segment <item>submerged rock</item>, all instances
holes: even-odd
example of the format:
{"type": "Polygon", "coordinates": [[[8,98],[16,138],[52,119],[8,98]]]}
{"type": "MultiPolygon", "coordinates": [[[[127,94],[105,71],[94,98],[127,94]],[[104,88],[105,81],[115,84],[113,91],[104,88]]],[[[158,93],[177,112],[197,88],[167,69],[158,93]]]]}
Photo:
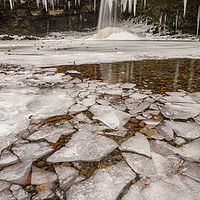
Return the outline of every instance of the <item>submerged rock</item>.
{"type": "Polygon", "coordinates": [[[88,179],[77,184],[71,187],[70,189],[66,194],[66,199],[69,200],[75,200],[79,199],[84,200],[116,200],[120,193],[123,192],[124,187],[133,179],[136,177],[135,173],[131,170],[129,166],[124,162],[121,162],[117,164],[104,169],[98,169],[93,176],[88,179]]]}
{"type": "Polygon", "coordinates": [[[117,143],[113,140],[106,137],[89,132],[83,131],[81,131],[74,134],[69,142],[64,147],[57,151],[46,160],[49,162],[53,162],[53,163],[57,162],[61,162],[84,161],[90,162],[93,161],[98,161],[103,157],[107,155],[111,152],[116,148],[118,147],[117,143]]]}

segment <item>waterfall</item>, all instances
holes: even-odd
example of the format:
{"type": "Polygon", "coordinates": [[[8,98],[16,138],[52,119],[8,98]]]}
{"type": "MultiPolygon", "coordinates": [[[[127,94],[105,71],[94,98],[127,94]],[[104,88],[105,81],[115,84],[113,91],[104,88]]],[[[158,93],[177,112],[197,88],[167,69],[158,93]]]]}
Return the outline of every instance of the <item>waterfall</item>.
{"type": "Polygon", "coordinates": [[[200,19],[200,4],[198,10],[197,23],[197,33],[196,34],[198,38],[199,33],[200,19]]]}
{"type": "Polygon", "coordinates": [[[185,19],[187,5],[187,0],[184,0],[184,12],[183,16],[185,19]]]}

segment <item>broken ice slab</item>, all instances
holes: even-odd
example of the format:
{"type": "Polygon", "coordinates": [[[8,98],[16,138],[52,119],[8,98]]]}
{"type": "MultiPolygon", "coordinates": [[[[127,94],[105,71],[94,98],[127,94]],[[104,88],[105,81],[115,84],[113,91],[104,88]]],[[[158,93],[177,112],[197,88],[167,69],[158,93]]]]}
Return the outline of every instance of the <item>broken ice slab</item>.
{"type": "Polygon", "coordinates": [[[191,99],[199,103],[200,103],[200,92],[195,92],[190,94],[191,99]]]}
{"type": "Polygon", "coordinates": [[[67,191],[72,185],[75,181],[79,174],[79,170],[78,172],[75,168],[62,166],[60,165],[54,165],[56,173],[57,173],[59,181],[60,188],[65,191],[67,191]]]}
{"type": "Polygon", "coordinates": [[[174,172],[178,171],[178,170],[180,166],[179,167],[179,163],[181,160],[177,157],[171,158],[165,157],[157,153],[153,152],[151,152],[152,156],[152,159],[157,171],[157,175],[161,177],[167,176],[171,176],[175,173],[174,172]]]}
{"type": "Polygon", "coordinates": [[[174,200],[178,199],[183,200],[193,200],[193,197],[184,184],[179,176],[172,176],[174,177],[162,180],[158,180],[150,183],[149,186],[148,186],[141,191],[141,193],[144,197],[147,200],[174,200]]]}
{"type": "Polygon", "coordinates": [[[149,141],[150,145],[151,151],[155,152],[164,156],[174,155],[179,153],[180,152],[179,148],[177,148],[173,146],[172,146],[168,143],[163,141],[155,140],[151,140],[149,141]]]}
{"type": "Polygon", "coordinates": [[[65,72],[69,73],[74,74],[81,74],[81,72],[74,70],[68,70],[65,72]]]}
{"type": "Polygon", "coordinates": [[[55,193],[51,190],[44,190],[46,191],[41,191],[34,196],[33,195],[32,200],[52,200],[56,199],[56,197],[55,193]]]}
{"type": "Polygon", "coordinates": [[[177,96],[182,97],[186,95],[186,92],[184,91],[180,92],[164,92],[168,95],[171,96],[177,96]]]}
{"type": "Polygon", "coordinates": [[[144,135],[140,133],[136,133],[135,136],[130,137],[127,141],[123,142],[119,148],[122,151],[129,151],[144,155],[149,156],[147,157],[151,157],[150,147],[149,143],[147,139],[144,135]]]}
{"type": "Polygon", "coordinates": [[[106,126],[97,125],[91,124],[82,124],[80,123],[78,124],[74,127],[80,131],[83,131],[96,132],[102,131],[106,129],[108,129],[108,127],[106,126]]]}
{"type": "Polygon", "coordinates": [[[145,156],[137,154],[131,153],[122,153],[123,156],[128,164],[133,170],[135,172],[140,175],[147,177],[153,177],[157,175],[156,167],[155,166],[152,159],[149,158],[145,156]]]}
{"type": "Polygon", "coordinates": [[[58,115],[62,115],[67,113],[69,108],[70,107],[75,103],[74,99],[69,95],[65,92],[60,89],[51,90],[51,92],[47,91],[40,95],[36,95],[34,99],[30,102],[28,103],[27,107],[29,110],[29,111],[36,119],[41,118],[46,118],[58,115]]]}
{"type": "Polygon", "coordinates": [[[150,119],[154,116],[156,116],[161,112],[158,110],[149,110],[142,113],[142,114],[145,118],[150,119]]]}
{"type": "Polygon", "coordinates": [[[123,137],[126,135],[127,131],[127,129],[123,128],[122,129],[110,132],[105,132],[107,133],[103,132],[98,132],[98,134],[103,134],[116,136],[123,137]]]}
{"type": "Polygon", "coordinates": [[[97,102],[99,104],[106,106],[110,105],[110,102],[106,100],[102,99],[98,99],[97,102]]]}
{"type": "Polygon", "coordinates": [[[194,118],[195,122],[199,124],[200,126],[200,115],[198,115],[198,116],[194,118]]]}
{"type": "Polygon", "coordinates": [[[88,109],[89,108],[85,106],[80,104],[76,104],[72,105],[69,109],[69,114],[73,114],[84,111],[88,109]]]}
{"type": "Polygon", "coordinates": [[[31,184],[35,185],[39,185],[45,183],[51,183],[57,180],[58,178],[56,174],[52,172],[47,171],[43,169],[38,168],[34,166],[32,167],[32,171],[31,184]]]}
{"type": "Polygon", "coordinates": [[[132,184],[128,191],[128,193],[123,196],[121,200],[144,200],[146,199],[142,196],[141,191],[145,186],[145,184],[140,180],[138,181],[134,184],[132,184]]]}
{"type": "Polygon", "coordinates": [[[25,185],[27,179],[30,171],[32,162],[22,162],[3,169],[4,170],[0,171],[0,180],[5,181],[6,181],[22,185],[25,185]]]}
{"type": "Polygon", "coordinates": [[[180,122],[165,120],[167,121],[165,121],[168,127],[168,130],[170,126],[172,128],[177,135],[186,139],[195,139],[200,137],[200,125],[196,124],[198,123],[192,122],[180,122]]]}
{"type": "Polygon", "coordinates": [[[131,89],[135,87],[136,85],[137,84],[128,83],[124,83],[122,86],[122,88],[127,89],[131,89]]]}
{"type": "Polygon", "coordinates": [[[200,162],[200,138],[198,139],[197,139],[191,142],[186,144],[179,148],[179,152],[178,152],[180,156],[181,156],[185,159],[191,161],[200,162]]]}
{"type": "Polygon", "coordinates": [[[9,190],[11,183],[3,181],[0,181],[0,192],[4,191],[9,190]]]}
{"type": "Polygon", "coordinates": [[[164,99],[168,102],[173,102],[182,103],[180,102],[185,103],[195,103],[197,102],[193,101],[189,95],[182,96],[180,95],[173,95],[171,96],[164,96],[163,99],[164,99]]]}
{"type": "Polygon", "coordinates": [[[184,139],[180,137],[176,137],[174,140],[174,142],[178,145],[182,145],[182,144],[186,143],[185,139],[184,139]]]}
{"type": "Polygon", "coordinates": [[[12,153],[8,150],[5,149],[1,154],[0,157],[0,166],[7,166],[13,164],[14,164],[20,161],[17,156],[12,153]]]}
{"type": "Polygon", "coordinates": [[[155,128],[153,127],[157,126],[162,122],[160,120],[148,119],[142,121],[146,124],[146,127],[151,128],[155,128]]]}
{"type": "Polygon", "coordinates": [[[89,162],[94,161],[98,161],[103,157],[107,155],[112,152],[112,151],[118,147],[117,143],[113,140],[106,137],[89,132],[85,131],[81,131],[74,134],[69,142],[64,147],[57,151],[48,158],[47,161],[55,163],[56,162],[60,162],[85,161],[89,162]]]}
{"type": "Polygon", "coordinates": [[[169,123],[166,123],[169,121],[164,120],[166,121],[163,121],[160,125],[156,127],[156,129],[158,132],[160,134],[167,140],[169,141],[174,139],[174,133],[172,129],[172,128],[169,123]]]}
{"type": "Polygon", "coordinates": [[[110,106],[96,105],[94,105],[88,110],[94,114],[94,119],[97,119],[101,121],[105,124],[112,129],[116,129],[121,127],[125,125],[129,120],[131,117],[131,115],[125,112],[119,111],[115,109],[110,106]]]}
{"type": "Polygon", "coordinates": [[[11,191],[13,196],[18,200],[30,200],[31,198],[31,194],[30,194],[23,189],[22,186],[14,184],[12,184],[10,188],[10,192],[11,191]]]}
{"type": "Polygon", "coordinates": [[[120,163],[111,166],[104,169],[100,169],[96,170],[96,171],[92,177],[73,186],[72,186],[66,194],[66,199],[69,200],[79,200],[77,199],[86,200],[116,200],[119,195],[123,192],[124,188],[130,181],[136,177],[135,173],[131,170],[129,166],[124,162],[120,162],[120,163]]]}
{"type": "Polygon", "coordinates": [[[72,123],[78,125],[76,124],[83,123],[90,123],[88,124],[92,123],[92,120],[84,114],[82,113],[80,113],[74,117],[72,117],[74,118],[70,120],[72,123]]]}
{"type": "Polygon", "coordinates": [[[44,139],[50,142],[56,143],[58,139],[59,139],[61,135],[68,135],[75,131],[75,130],[71,124],[67,121],[65,122],[62,123],[64,124],[52,125],[45,125],[41,127],[27,138],[29,140],[35,141],[37,140],[44,139]]]}
{"type": "Polygon", "coordinates": [[[130,97],[130,98],[134,99],[135,102],[142,102],[140,101],[147,97],[149,96],[147,95],[138,93],[134,93],[128,97],[130,97]]]}
{"type": "Polygon", "coordinates": [[[150,102],[145,101],[141,103],[136,107],[132,109],[129,109],[129,113],[133,114],[141,112],[148,108],[151,104],[150,102]]]}
{"type": "Polygon", "coordinates": [[[96,102],[96,98],[94,97],[89,97],[84,99],[79,103],[86,107],[93,106],[96,102]]]}
{"type": "Polygon", "coordinates": [[[173,119],[186,119],[196,117],[200,112],[200,104],[194,103],[166,103],[165,105],[160,108],[161,112],[166,118],[173,119]]]}
{"type": "Polygon", "coordinates": [[[47,142],[41,142],[39,143],[34,143],[20,144],[13,147],[12,150],[15,154],[16,155],[23,161],[33,161],[41,157],[46,155],[54,150],[47,142]]]}
{"type": "Polygon", "coordinates": [[[10,190],[6,190],[2,192],[0,192],[0,200],[16,200],[16,199],[12,194],[10,190]]]}
{"type": "MultiPolygon", "coordinates": [[[[17,140],[17,139],[14,134],[3,134],[1,135],[0,133],[0,153],[1,155],[1,151],[17,140]]],[[[1,127],[2,128],[0,123],[0,128],[2,131],[1,127]]]]}
{"type": "Polygon", "coordinates": [[[187,161],[183,163],[179,170],[180,173],[184,173],[184,175],[185,175],[199,182],[200,182],[200,163],[191,162],[187,162],[187,161]]]}

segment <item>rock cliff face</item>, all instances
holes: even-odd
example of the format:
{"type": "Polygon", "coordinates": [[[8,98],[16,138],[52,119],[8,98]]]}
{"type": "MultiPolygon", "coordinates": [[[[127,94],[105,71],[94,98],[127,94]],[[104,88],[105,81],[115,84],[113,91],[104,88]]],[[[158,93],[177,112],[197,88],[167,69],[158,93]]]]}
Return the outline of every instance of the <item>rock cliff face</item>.
{"type": "MultiPolygon", "coordinates": [[[[16,0],[13,8],[11,11],[9,1],[0,0],[0,34],[15,34],[22,35],[26,34],[35,35],[44,35],[49,32],[56,32],[73,30],[74,31],[83,31],[89,28],[94,28],[97,26],[99,9],[101,0],[58,0],[53,9],[49,4],[47,11],[41,4],[39,9],[35,0],[28,0],[24,1],[16,0]]],[[[161,34],[165,34],[165,30],[169,30],[172,35],[180,30],[184,33],[189,33],[196,34],[197,24],[197,16],[198,8],[200,4],[200,0],[191,0],[187,2],[187,7],[185,17],[183,17],[184,9],[184,5],[183,0],[175,0],[177,1],[169,0],[142,0],[137,2],[136,17],[135,21],[140,20],[145,21],[147,18],[149,23],[155,24],[155,28],[154,33],[160,32],[161,34]],[[146,1],[146,8],[143,4],[146,1]]],[[[133,14],[130,14],[127,8],[121,18],[133,18],[133,14]]]]}
{"type": "Polygon", "coordinates": [[[0,35],[5,33],[10,34],[24,34],[41,35],[45,34],[49,32],[64,31],[74,30],[75,31],[82,31],[88,28],[93,28],[97,26],[98,16],[98,10],[100,1],[97,0],[95,6],[93,0],[81,0],[80,2],[72,0],[71,1],[61,0],[56,4],[53,10],[50,4],[47,11],[41,4],[39,8],[38,7],[35,0],[29,0],[22,4],[17,0],[12,10],[11,11],[9,1],[3,2],[5,1],[1,0],[0,3],[0,35]]]}

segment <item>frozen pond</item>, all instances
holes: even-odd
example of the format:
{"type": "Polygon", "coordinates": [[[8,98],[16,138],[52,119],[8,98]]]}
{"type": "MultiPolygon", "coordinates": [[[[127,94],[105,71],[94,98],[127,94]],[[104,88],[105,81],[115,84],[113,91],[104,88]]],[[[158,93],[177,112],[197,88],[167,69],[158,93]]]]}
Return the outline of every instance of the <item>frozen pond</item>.
{"type": "Polygon", "coordinates": [[[164,200],[199,200],[200,189],[200,110],[199,69],[200,65],[199,56],[199,42],[157,41],[74,41],[61,41],[8,41],[0,42],[0,153],[0,199],[15,200],[65,199],[70,200],[164,200]],[[85,64],[100,62],[105,64],[85,64]],[[131,60],[128,62],[117,62],[117,61],[131,60]],[[162,59],[164,58],[179,58],[177,59],[162,59]]]}

